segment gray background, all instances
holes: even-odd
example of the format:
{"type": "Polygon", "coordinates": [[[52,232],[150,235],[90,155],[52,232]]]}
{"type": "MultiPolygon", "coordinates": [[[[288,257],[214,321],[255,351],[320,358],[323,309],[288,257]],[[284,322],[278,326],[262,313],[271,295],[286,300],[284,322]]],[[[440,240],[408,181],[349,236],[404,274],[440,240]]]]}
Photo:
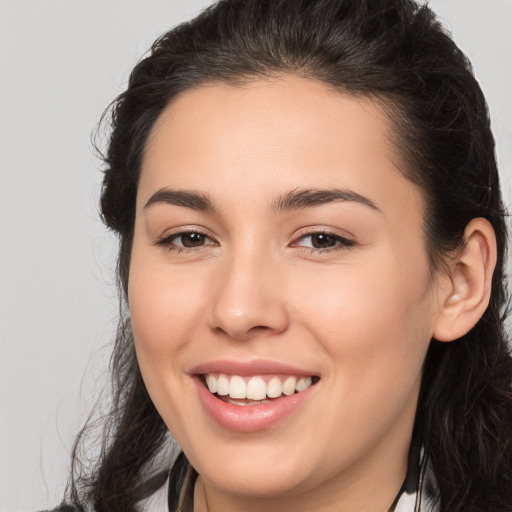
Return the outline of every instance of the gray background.
{"type": "MultiPolygon", "coordinates": [[[[69,453],[72,439],[101,391],[118,312],[114,282],[115,239],[103,229],[97,210],[101,174],[91,148],[90,135],[105,106],[122,90],[131,68],[157,35],[209,4],[209,0],[0,0],[0,511],[35,510],[58,503],[66,481],[69,453]]],[[[431,3],[471,59],[490,106],[507,204],[512,194],[512,35],[512,0],[436,0],[431,3]]]]}

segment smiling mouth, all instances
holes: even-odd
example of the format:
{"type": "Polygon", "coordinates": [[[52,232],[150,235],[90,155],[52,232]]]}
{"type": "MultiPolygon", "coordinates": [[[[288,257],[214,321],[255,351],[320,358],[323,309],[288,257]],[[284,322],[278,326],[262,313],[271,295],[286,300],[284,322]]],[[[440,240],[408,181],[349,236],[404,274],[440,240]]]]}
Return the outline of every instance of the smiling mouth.
{"type": "Polygon", "coordinates": [[[301,392],[316,384],[320,378],[315,376],[271,375],[242,376],[236,375],[231,375],[220,373],[209,373],[201,375],[202,381],[205,387],[217,398],[225,402],[235,405],[241,406],[262,405],[280,398],[283,396],[290,396],[301,392]]]}

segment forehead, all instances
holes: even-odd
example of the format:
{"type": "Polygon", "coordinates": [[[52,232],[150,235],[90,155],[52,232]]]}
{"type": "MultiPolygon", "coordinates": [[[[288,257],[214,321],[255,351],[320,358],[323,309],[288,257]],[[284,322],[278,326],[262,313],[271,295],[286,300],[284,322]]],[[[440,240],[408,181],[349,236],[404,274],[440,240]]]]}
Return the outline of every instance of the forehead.
{"type": "Polygon", "coordinates": [[[282,193],[294,188],[346,188],[366,196],[374,194],[374,202],[412,201],[417,206],[422,203],[421,192],[399,172],[400,156],[396,154],[392,125],[380,100],[364,96],[340,92],[318,82],[295,77],[284,77],[279,79],[255,80],[242,86],[219,83],[210,83],[182,93],[169,104],[157,120],[148,140],[143,161],[139,192],[142,200],[159,188],[166,187],[203,189],[220,197],[232,195],[238,183],[240,189],[235,192],[252,200],[260,194],[282,193]]]}

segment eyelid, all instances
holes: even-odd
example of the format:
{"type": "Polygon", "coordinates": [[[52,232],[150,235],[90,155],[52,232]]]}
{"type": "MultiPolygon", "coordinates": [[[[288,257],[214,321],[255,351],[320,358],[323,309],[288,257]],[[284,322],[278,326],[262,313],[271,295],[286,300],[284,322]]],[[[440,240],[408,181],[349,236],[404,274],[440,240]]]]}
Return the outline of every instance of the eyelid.
{"type": "MultiPolygon", "coordinates": [[[[293,237],[290,247],[297,247],[309,250],[313,252],[327,252],[337,250],[347,249],[358,243],[350,233],[347,237],[344,230],[342,235],[339,231],[332,228],[319,226],[320,227],[306,227],[299,230],[293,237]],[[335,239],[337,243],[332,246],[323,248],[319,247],[309,247],[300,243],[309,237],[322,234],[327,235],[335,239]]],[[[206,247],[219,245],[214,236],[207,230],[198,226],[181,226],[159,237],[154,243],[154,245],[164,247],[170,250],[198,252],[206,247]],[[204,244],[196,246],[188,247],[184,245],[178,245],[174,241],[181,236],[192,233],[196,233],[202,236],[206,239],[204,244]]]]}
{"type": "Polygon", "coordinates": [[[193,251],[197,252],[207,246],[213,246],[218,245],[218,243],[214,236],[207,230],[198,226],[181,226],[171,232],[167,232],[158,238],[153,245],[165,247],[169,250],[188,251],[193,251]],[[206,243],[202,245],[194,247],[189,247],[174,244],[174,240],[179,237],[191,233],[196,233],[204,237],[214,243],[206,243]]]}
{"type": "Polygon", "coordinates": [[[357,244],[354,236],[345,232],[341,233],[333,228],[322,227],[316,227],[304,228],[294,235],[292,243],[289,245],[292,247],[300,247],[315,252],[327,252],[335,250],[341,250],[350,248],[357,244]],[[320,235],[323,234],[333,237],[338,243],[333,246],[325,248],[318,248],[301,245],[298,242],[302,241],[309,237],[316,235],[320,235]]]}

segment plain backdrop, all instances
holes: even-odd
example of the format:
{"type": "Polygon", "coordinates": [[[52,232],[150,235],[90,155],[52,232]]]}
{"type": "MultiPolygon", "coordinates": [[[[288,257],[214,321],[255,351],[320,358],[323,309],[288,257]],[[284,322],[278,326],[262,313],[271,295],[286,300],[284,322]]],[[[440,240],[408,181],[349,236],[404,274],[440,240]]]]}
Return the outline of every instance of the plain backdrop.
{"type": "MultiPolygon", "coordinates": [[[[59,503],[67,477],[70,446],[78,429],[102,389],[117,318],[117,303],[114,272],[116,241],[101,225],[97,207],[101,177],[100,162],[94,157],[89,137],[104,108],[123,88],[132,67],[157,36],[211,3],[203,0],[0,0],[0,512],[38,510],[59,503]]],[[[512,39],[512,0],[438,0],[430,2],[470,59],[490,105],[505,198],[509,205],[512,194],[512,39]]]]}

